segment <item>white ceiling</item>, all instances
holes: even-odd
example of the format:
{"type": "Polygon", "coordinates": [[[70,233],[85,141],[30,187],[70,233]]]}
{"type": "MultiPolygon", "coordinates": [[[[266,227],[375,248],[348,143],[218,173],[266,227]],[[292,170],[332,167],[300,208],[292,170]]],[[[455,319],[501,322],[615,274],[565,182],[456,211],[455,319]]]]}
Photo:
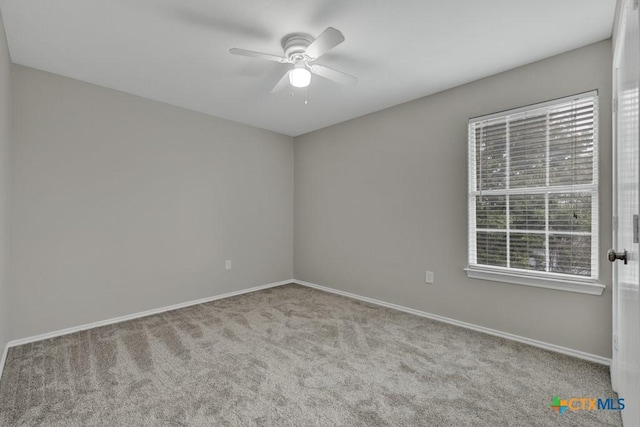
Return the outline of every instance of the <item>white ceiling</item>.
{"type": "Polygon", "coordinates": [[[401,103],[608,38],[611,34],[616,0],[204,0],[5,0],[0,5],[13,62],[288,135],[295,136],[401,103]],[[287,65],[232,55],[227,50],[235,47],[281,55],[281,37],[292,32],[306,32],[316,37],[329,25],[341,30],[347,40],[316,62],[357,76],[360,82],[354,87],[344,87],[315,76],[308,90],[308,104],[304,105],[304,90],[297,90],[293,98],[289,89],[272,96],[269,91],[287,69],[287,65]]]}

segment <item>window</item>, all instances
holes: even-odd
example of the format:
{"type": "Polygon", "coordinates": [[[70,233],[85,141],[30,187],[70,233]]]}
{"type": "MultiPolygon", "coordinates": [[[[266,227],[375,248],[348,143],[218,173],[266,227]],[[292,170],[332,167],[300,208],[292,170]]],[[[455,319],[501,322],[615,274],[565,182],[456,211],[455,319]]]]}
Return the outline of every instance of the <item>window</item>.
{"type": "Polygon", "coordinates": [[[605,286],[598,283],[598,108],[596,91],[469,120],[469,264],[467,271],[470,277],[489,279],[580,292],[600,294],[605,286]]]}

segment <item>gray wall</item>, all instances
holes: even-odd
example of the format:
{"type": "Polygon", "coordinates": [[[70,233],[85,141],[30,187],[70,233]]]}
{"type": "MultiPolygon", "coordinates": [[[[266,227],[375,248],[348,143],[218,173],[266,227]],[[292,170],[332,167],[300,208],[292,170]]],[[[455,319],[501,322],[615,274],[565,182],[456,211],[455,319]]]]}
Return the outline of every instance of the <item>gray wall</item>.
{"type": "Polygon", "coordinates": [[[13,69],[14,97],[14,133],[11,219],[12,240],[11,263],[11,338],[18,338],[292,278],[293,272],[293,139],[284,136],[16,65],[13,69]],[[231,258],[233,270],[224,270],[224,261],[231,258]]]}
{"type": "Polygon", "coordinates": [[[8,262],[9,253],[8,248],[9,234],[8,213],[10,170],[10,141],[11,133],[10,129],[11,107],[11,65],[3,23],[0,16],[0,356],[9,337],[9,316],[8,289],[8,262]]]}
{"type": "Polygon", "coordinates": [[[295,143],[295,191],[294,262],[296,279],[307,281],[523,336],[607,357],[611,355],[611,269],[604,255],[611,242],[611,41],[599,43],[296,138],[295,143]],[[463,270],[467,262],[467,122],[469,118],[582,92],[598,88],[600,99],[600,228],[601,278],[608,286],[602,297],[493,282],[468,279],[463,270]],[[427,285],[424,281],[425,270],[435,271],[435,284],[427,285]]]}

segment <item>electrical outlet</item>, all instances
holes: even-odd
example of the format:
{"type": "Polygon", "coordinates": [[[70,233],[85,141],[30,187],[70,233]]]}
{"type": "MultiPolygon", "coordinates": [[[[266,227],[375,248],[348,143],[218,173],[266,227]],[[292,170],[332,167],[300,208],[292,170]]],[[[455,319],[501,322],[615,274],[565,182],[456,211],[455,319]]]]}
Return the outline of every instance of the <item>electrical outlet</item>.
{"type": "Polygon", "coordinates": [[[226,260],[225,264],[225,268],[226,270],[230,270],[232,267],[232,261],[230,260],[226,260]]]}
{"type": "Polygon", "coordinates": [[[426,271],[425,280],[426,283],[429,284],[433,284],[434,282],[434,273],[431,271],[426,271]]]}

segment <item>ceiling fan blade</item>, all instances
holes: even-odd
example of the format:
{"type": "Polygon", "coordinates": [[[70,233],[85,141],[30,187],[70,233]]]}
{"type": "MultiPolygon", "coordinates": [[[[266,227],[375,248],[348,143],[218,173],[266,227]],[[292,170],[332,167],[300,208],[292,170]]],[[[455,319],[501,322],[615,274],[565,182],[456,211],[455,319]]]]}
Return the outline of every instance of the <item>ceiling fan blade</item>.
{"type": "Polygon", "coordinates": [[[352,86],[356,84],[358,79],[355,77],[350,75],[333,69],[325,66],[319,65],[313,65],[310,67],[310,71],[315,74],[338,83],[348,86],[352,86]]]}
{"type": "Polygon", "coordinates": [[[283,89],[289,85],[289,75],[291,71],[287,71],[281,79],[276,84],[271,91],[271,93],[275,93],[282,90],[283,89]]]}
{"type": "Polygon", "coordinates": [[[242,49],[237,48],[233,48],[228,51],[232,54],[263,59],[275,62],[282,63],[289,63],[290,61],[286,58],[274,55],[242,49]]]}
{"type": "Polygon", "coordinates": [[[305,52],[309,57],[314,59],[318,58],[336,46],[343,42],[346,39],[340,31],[332,27],[329,27],[306,48],[305,52]]]}

